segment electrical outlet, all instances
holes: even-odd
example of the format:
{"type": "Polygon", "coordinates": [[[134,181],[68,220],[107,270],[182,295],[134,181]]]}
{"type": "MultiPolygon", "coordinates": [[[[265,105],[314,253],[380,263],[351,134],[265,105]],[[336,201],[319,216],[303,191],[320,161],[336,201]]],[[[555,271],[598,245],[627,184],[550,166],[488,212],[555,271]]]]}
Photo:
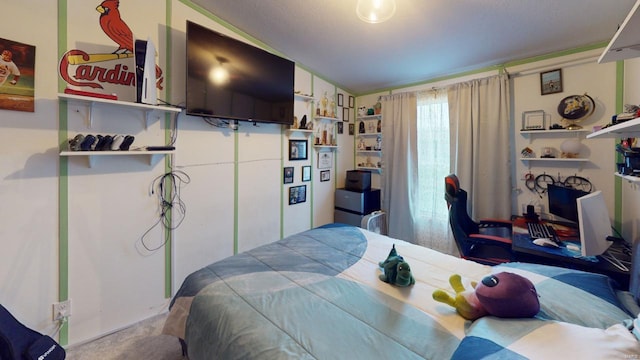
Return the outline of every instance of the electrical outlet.
{"type": "Polygon", "coordinates": [[[53,320],[55,321],[70,317],[71,315],[71,299],[69,299],[64,301],[56,303],[53,303],[53,320]]]}

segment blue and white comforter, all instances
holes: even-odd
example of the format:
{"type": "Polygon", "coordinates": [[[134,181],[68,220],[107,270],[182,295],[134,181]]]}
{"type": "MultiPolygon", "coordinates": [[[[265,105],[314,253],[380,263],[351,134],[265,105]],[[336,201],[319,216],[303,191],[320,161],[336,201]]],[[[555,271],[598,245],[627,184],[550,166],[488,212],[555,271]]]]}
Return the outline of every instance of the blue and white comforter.
{"type": "MultiPolygon", "coordinates": [[[[634,317],[621,310],[611,287],[601,291],[592,283],[586,291],[576,287],[574,274],[585,274],[569,270],[556,272],[554,268],[517,264],[493,268],[439,253],[429,249],[349,226],[326,226],[307,231],[212,264],[190,275],[185,281],[172,301],[170,315],[165,326],[165,333],[176,335],[187,343],[189,359],[448,359],[453,356],[461,359],[496,358],[535,358],[536,347],[550,336],[560,339],[569,332],[616,340],[613,349],[629,356],[640,353],[637,340],[622,324],[623,320],[634,317]],[[432,299],[434,289],[449,289],[448,278],[453,273],[460,273],[465,281],[478,281],[488,274],[496,271],[512,271],[530,278],[540,293],[542,310],[536,319],[509,320],[486,317],[472,322],[464,320],[451,308],[432,299]],[[411,266],[417,284],[408,288],[395,287],[380,280],[378,262],[386,259],[392,244],[411,266]],[[570,304],[600,309],[596,311],[582,311],[583,315],[573,305],[566,311],[558,308],[557,291],[575,299],[570,304]]],[[[595,342],[588,337],[579,349],[596,348],[595,342]]]]}

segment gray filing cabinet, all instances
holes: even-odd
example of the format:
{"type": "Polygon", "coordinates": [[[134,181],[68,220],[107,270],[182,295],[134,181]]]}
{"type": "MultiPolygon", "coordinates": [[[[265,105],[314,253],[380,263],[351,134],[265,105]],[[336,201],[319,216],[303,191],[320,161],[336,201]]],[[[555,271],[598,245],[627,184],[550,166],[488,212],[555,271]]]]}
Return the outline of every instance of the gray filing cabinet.
{"type": "Polygon", "coordinates": [[[380,189],[373,189],[361,192],[347,190],[343,188],[335,190],[334,215],[334,222],[349,224],[360,227],[362,218],[373,211],[380,210],[380,189]]]}

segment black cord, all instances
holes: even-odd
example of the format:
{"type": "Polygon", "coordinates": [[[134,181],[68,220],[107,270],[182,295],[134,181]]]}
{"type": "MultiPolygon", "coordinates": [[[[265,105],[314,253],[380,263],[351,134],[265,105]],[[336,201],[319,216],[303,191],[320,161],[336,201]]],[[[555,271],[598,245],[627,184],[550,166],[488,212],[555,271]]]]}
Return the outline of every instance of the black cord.
{"type": "Polygon", "coordinates": [[[172,171],[156,177],[151,183],[150,190],[151,195],[157,194],[159,202],[159,208],[160,214],[157,222],[150,227],[141,237],[141,242],[145,249],[152,252],[158,250],[166,244],[168,238],[166,235],[164,241],[158,246],[154,248],[148,247],[145,242],[146,237],[158,224],[162,224],[166,231],[171,231],[178,228],[183,221],[186,215],[186,205],[182,200],[180,194],[180,190],[183,185],[190,183],[190,177],[182,171],[172,171]],[[172,219],[177,219],[175,227],[171,225],[172,219]],[[165,189],[170,189],[167,195],[165,189]],[[168,195],[169,198],[164,197],[168,195]]]}

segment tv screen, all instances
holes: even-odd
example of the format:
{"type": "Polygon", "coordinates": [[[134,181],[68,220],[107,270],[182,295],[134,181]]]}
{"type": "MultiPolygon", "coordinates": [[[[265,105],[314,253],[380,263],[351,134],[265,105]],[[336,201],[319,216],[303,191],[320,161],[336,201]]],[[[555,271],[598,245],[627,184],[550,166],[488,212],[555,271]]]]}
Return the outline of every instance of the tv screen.
{"type": "Polygon", "coordinates": [[[186,81],[186,112],[190,115],[224,119],[285,124],[289,125],[293,124],[294,94],[294,80],[295,66],[294,62],[201,26],[187,20],[186,39],[187,72],[186,81]]]}
{"type": "Polygon", "coordinates": [[[581,197],[588,194],[588,192],[567,187],[549,184],[547,188],[548,196],[549,213],[550,213],[561,218],[575,223],[578,222],[578,209],[576,200],[581,197]]]}

